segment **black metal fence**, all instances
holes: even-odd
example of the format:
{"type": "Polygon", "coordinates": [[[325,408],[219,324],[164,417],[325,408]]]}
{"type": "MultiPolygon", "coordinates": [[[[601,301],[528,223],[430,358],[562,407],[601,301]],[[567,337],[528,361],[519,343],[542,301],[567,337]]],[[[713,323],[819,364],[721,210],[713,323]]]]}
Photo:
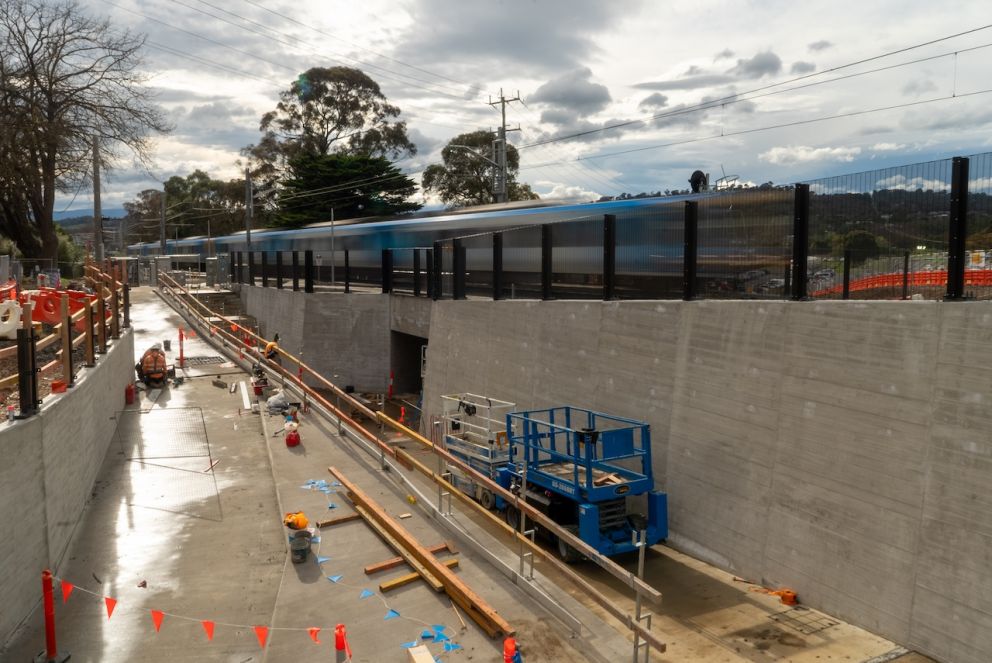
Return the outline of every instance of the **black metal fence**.
{"type": "Polygon", "coordinates": [[[705,193],[691,199],[662,199],[611,214],[586,216],[446,239],[420,248],[385,249],[376,267],[363,254],[360,268],[351,264],[348,250],[337,252],[334,268],[311,251],[273,254],[238,253],[231,259],[232,281],[266,287],[301,287],[308,292],[327,286],[360,287],[435,299],[492,298],[562,299],[787,298],[795,299],[992,298],[992,152],[810,181],[787,187],[766,186],[705,193]]]}

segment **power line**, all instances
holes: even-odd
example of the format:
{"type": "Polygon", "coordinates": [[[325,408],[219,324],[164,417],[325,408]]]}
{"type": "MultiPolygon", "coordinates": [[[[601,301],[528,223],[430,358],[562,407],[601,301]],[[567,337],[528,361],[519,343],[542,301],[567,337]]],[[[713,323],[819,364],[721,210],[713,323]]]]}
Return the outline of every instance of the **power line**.
{"type": "Polygon", "coordinates": [[[243,0],[249,4],[296,24],[359,49],[364,50],[377,56],[418,71],[439,78],[464,86],[470,90],[476,90],[476,94],[481,94],[481,88],[476,84],[470,84],[405,62],[344,39],[337,35],[304,23],[251,0],[243,0]]]}
{"type": "MultiPolygon", "coordinates": [[[[613,124],[598,128],[548,139],[519,147],[518,149],[526,149],[537,146],[586,136],[605,131],[665,118],[733,104],[782,92],[778,91],[763,95],[755,94],[777,87],[838,71],[952,39],[992,28],[992,24],[983,26],[864,59],[749,90],[687,107],[637,119],[613,124]],[[744,95],[756,95],[748,97],[744,95]]],[[[867,74],[948,56],[954,54],[988,47],[990,44],[979,46],[899,64],[797,87],[785,91],[796,90],[867,74]]]]}
{"type": "Polygon", "coordinates": [[[146,45],[178,56],[184,58],[192,60],[211,67],[249,78],[253,78],[269,84],[281,89],[284,84],[259,76],[252,74],[203,58],[186,53],[179,50],[148,40],[146,45]]]}
{"type": "MultiPolygon", "coordinates": [[[[293,48],[303,44],[315,54],[326,56],[326,54],[316,49],[313,45],[301,40],[291,41],[290,36],[239,14],[224,9],[203,0],[199,0],[199,2],[215,10],[235,17],[247,23],[261,27],[279,36],[275,37],[247,26],[239,24],[227,19],[194,6],[186,4],[180,0],[172,0],[174,3],[241,29],[293,48]]],[[[396,76],[413,80],[423,80],[403,74],[396,73],[384,68],[373,65],[345,56],[335,55],[336,58],[347,60],[386,72],[378,75],[397,80],[396,76]]],[[[399,80],[398,82],[425,90],[429,92],[462,101],[462,96],[449,94],[426,86],[406,81],[399,80]]],[[[434,85],[438,84],[428,83],[434,85]]]]}
{"type": "MultiPolygon", "coordinates": [[[[983,90],[916,101],[882,107],[849,112],[809,119],[777,124],[768,126],[676,141],[620,151],[576,158],[577,161],[606,158],[638,152],[723,138],[749,134],[783,128],[806,125],[820,122],[918,106],[944,101],[992,93],[992,88],[983,90]]],[[[540,164],[533,166],[528,166],[527,169],[540,167],[548,164],[540,164]]]]}

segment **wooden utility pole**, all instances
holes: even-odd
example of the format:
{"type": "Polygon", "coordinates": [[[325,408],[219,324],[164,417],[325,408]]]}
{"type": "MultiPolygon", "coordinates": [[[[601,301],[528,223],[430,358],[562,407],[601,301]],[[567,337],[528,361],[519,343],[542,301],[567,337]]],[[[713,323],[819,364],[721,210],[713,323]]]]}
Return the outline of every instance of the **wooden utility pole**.
{"type": "Polygon", "coordinates": [[[97,264],[102,267],[104,259],[104,252],[102,218],[102,212],[100,192],[100,182],[99,139],[94,136],[92,145],[93,157],[93,202],[94,206],[93,215],[94,251],[95,259],[97,264]]]}

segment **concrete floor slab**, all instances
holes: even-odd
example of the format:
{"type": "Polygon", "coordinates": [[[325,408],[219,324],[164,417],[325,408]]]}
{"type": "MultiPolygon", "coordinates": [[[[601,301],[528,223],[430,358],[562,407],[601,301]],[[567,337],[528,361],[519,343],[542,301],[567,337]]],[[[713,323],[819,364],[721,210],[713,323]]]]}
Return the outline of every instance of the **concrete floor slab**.
{"type": "MultiPolygon", "coordinates": [[[[304,510],[313,520],[352,512],[340,489],[314,490],[307,481],[332,481],[326,466],[336,466],[393,514],[412,513],[402,523],[426,546],[449,537],[371,457],[337,435],[333,426],[313,415],[303,416],[301,447],[286,448],[278,419],[242,412],[240,394],[212,384],[215,379],[230,383],[248,378],[233,366],[220,363],[190,367],[183,385],[165,387],[153,401],[143,392],[140,401],[119,416],[118,438],[108,453],[84,517],[57,574],[78,586],[66,604],[58,603],[60,649],[71,652],[73,661],[284,661],[328,661],[333,655],[333,625],[346,623],[355,661],[406,661],[403,644],[417,640],[425,630],[439,624],[461,649],[445,653],[443,643],[430,646],[445,661],[498,661],[499,647],[468,620],[466,629],[445,595],[435,593],[419,581],[383,596],[377,583],[408,571],[402,567],[368,578],[361,567],[395,555],[361,520],[323,530],[307,564],[291,564],[281,517],[285,511],[304,510]],[[269,626],[265,649],[260,647],[253,626],[269,626]],[[165,611],[160,633],[153,629],[151,610],[165,611]],[[215,621],[213,640],[207,640],[201,620],[215,621]],[[118,600],[112,616],[108,619],[104,596],[118,600]],[[306,629],[322,626],[315,645],[306,629]]],[[[652,627],[668,644],[669,652],[653,661],[795,661],[799,662],[904,660],[896,644],[814,611],[792,611],[775,597],[752,591],[755,587],[666,546],[655,546],[647,556],[646,577],[666,596],[652,627]]],[[[597,606],[575,592],[561,598],[592,630],[575,639],[479,556],[463,550],[457,573],[518,629],[528,661],[629,660],[630,640],[595,622],[594,614],[611,623],[597,606]]],[[[138,355],[155,340],[170,338],[175,356],[180,319],[148,289],[134,290],[132,315],[138,355]]],[[[31,660],[43,643],[39,611],[0,655],[11,662],[31,660]]],[[[578,565],[598,588],[632,613],[632,602],[611,577],[588,562],[578,565]]],[[[211,356],[218,352],[196,337],[184,347],[186,355],[211,356]]],[[[459,514],[457,522],[486,542],[482,526],[469,514],[459,514]]],[[[554,592],[555,574],[538,562],[539,580],[554,592]]],[[[500,554],[512,563],[512,550],[500,554]]],[[[634,558],[620,561],[634,569],[634,558]]]]}

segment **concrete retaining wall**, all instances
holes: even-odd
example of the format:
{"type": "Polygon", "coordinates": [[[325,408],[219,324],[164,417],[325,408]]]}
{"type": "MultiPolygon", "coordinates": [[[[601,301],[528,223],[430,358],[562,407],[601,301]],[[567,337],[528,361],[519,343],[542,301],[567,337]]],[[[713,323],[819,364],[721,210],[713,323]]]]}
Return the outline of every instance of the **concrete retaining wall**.
{"type": "Polygon", "coordinates": [[[40,574],[47,567],[55,572],[70,543],[73,531],[81,516],[114,433],[117,413],[124,407],[124,386],[132,380],[134,361],[133,336],[125,332],[98,361],[94,368],[79,370],[76,386],[62,395],[45,398],[40,414],[30,419],[0,426],[0,530],[18,535],[0,537],[0,643],[6,641],[16,627],[34,608],[41,596],[40,574]]]}
{"type": "Polygon", "coordinates": [[[283,349],[298,355],[302,352],[303,361],[339,385],[353,385],[359,391],[381,392],[386,386],[390,369],[390,337],[389,296],[379,294],[307,293],[271,288],[241,287],[241,295],[247,312],[258,320],[262,335],[269,339],[278,331],[283,349]]]}
{"type": "Polygon", "coordinates": [[[672,544],[737,574],[769,585],[795,588],[804,602],[947,662],[986,663],[992,655],[992,412],[992,304],[923,302],[609,302],[439,301],[432,309],[424,415],[440,414],[440,394],[463,391],[489,395],[530,407],[569,403],[651,422],[656,482],[669,493],[672,544]]]}

